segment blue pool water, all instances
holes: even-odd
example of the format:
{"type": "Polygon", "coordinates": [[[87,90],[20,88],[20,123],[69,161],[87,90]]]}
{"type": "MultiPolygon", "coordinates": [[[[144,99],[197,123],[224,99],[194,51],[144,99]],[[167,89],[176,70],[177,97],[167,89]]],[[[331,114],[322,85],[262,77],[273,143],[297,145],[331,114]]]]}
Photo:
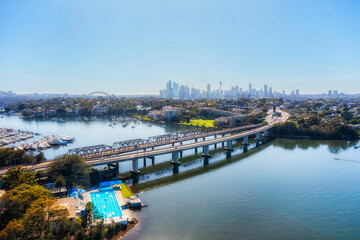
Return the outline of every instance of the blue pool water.
{"type": "Polygon", "coordinates": [[[102,214],[103,218],[109,218],[113,217],[122,216],[122,214],[121,210],[114,193],[113,191],[99,191],[101,192],[96,192],[90,193],[91,198],[91,202],[94,204],[101,214],[102,214]]]}
{"type": "Polygon", "coordinates": [[[110,187],[100,187],[99,190],[101,191],[105,191],[108,190],[106,191],[111,190],[114,188],[110,187]]]}

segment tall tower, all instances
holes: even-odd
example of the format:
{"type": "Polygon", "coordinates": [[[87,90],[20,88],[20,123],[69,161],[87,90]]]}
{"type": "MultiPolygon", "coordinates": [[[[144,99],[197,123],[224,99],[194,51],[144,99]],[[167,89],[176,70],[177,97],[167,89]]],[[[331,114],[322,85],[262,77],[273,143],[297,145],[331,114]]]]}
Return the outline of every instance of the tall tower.
{"type": "Polygon", "coordinates": [[[211,88],[210,84],[207,84],[207,88],[206,95],[207,98],[210,98],[211,92],[211,88]]]}
{"type": "Polygon", "coordinates": [[[250,84],[249,82],[249,98],[251,98],[252,86],[251,82],[250,84]]]}
{"type": "Polygon", "coordinates": [[[264,96],[267,97],[268,91],[268,86],[266,85],[264,85],[264,96]]]}
{"type": "Polygon", "coordinates": [[[165,97],[169,98],[172,98],[173,91],[172,90],[172,83],[170,79],[166,86],[166,90],[167,96],[165,97]]]}
{"type": "Polygon", "coordinates": [[[173,82],[172,94],[172,98],[178,99],[179,95],[178,97],[179,93],[179,84],[175,82],[173,82]]]}

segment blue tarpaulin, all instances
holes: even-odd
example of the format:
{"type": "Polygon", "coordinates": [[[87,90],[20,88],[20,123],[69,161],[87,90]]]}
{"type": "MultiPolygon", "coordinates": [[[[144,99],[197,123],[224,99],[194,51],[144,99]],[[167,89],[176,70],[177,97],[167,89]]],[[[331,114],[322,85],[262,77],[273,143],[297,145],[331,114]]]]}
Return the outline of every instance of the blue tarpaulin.
{"type": "Polygon", "coordinates": [[[78,198],[79,196],[78,192],[74,192],[70,194],[70,197],[74,197],[78,198]]]}
{"type": "Polygon", "coordinates": [[[120,180],[114,180],[116,181],[112,181],[100,182],[100,187],[103,187],[110,186],[118,184],[122,184],[122,181],[120,180]]]}

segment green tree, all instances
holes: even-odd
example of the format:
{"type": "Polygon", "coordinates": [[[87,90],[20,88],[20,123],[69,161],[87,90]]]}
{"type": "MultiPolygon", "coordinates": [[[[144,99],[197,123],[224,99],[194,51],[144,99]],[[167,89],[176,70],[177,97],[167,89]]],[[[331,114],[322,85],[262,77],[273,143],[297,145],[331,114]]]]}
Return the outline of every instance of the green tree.
{"type": "Polygon", "coordinates": [[[66,184],[65,179],[61,176],[57,177],[57,178],[55,182],[55,187],[57,188],[61,188],[66,186],[66,184]]]}
{"type": "Polygon", "coordinates": [[[56,200],[52,198],[41,198],[31,204],[31,207],[27,211],[23,218],[23,223],[25,232],[28,239],[39,239],[43,236],[55,236],[59,239],[62,239],[66,237],[68,231],[67,227],[68,221],[68,211],[67,209],[56,204],[56,200]]]}
{"type": "Polygon", "coordinates": [[[40,170],[38,171],[36,171],[35,174],[35,178],[38,180],[44,177],[45,177],[45,175],[44,171],[40,170]]]}
{"type": "Polygon", "coordinates": [[[91,236],[93,234],[94,228],[94,224],[96,220],[101,219],[102,219],[102,216],[99,211],[96,207],[92,202],[88,202],[86,205],[85,209],[84,214],[82,217],[82,221],[83,227],[89,230],[91,236]]]}
{"type": "Polygon", "coordinates": [[[2,187],[6,190],[9,190],[17,187],[21,185],[22,184],[34,185],[38,184],[36,182],[34,173],[21,167],[14,167],[7,170],[7,171],[5,176],[0,176],[0,179],[2,183],[2,187]]]}
{"type": "Polygon", "coordinates": [[[1,231],[0,232],[0,239],[3,240],[13,240],[22,239],[24,235],[24,230],[23,221],[17,219],[12,221],[1,231]]]}
{"type": "Polygon", "coordinates": [[[107,230],[105,236],[105,238],[110,239],[115,235],[115,227],[114,225],[110,225],[107,230]]]}
{"type": "Polygon", "coordinates": [[[45,162],[46,160],[46,159],[43,152],[39,152],[35,157],[36,164],[37,163],[45,162]]]}
{"type": "Polygon", "coordinates": [[[85,186],[89,186],[90,182],[89,179],[89,175],[91,167],[84,160],[81,156],[77,155],[65,155],[52,161],[47,168],[48,176],[50,180],[55,181],[58,177],[62,177],[65,181],[68,190],[72,188],[75,183],[85,186]]]}
{"type": "Polygon", "coordinates": [[[17,187],[6,192],[3,197],[6,210],[0,215],[1,223],[2,226],[6,225],[10,221],[14,219],[18,219],[22,218],[26,211],[30,208],[31,204],[39,199],[52,199],[52,195],[51,192],[43,188],[42,186],[36,185],[21,184],[21,185],[17,187]]]}

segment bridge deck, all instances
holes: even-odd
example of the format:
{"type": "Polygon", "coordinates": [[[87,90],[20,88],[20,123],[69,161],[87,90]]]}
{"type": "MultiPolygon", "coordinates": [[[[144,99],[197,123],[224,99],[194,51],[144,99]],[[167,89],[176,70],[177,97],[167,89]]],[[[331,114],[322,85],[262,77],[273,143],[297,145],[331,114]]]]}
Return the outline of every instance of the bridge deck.
{"type": "Polygon", "coordinates": [[[68,154],[78,154],[82,156],[87,160],[90,160],[94,158],[107,157],[112,155],[116,155],[129,152],[135,151],[139,149],[151,148],[169,144],[173,144],[205,137],[236,132],[244,130],[256,128],[262,126],[259,124],[254,125],[250,125],[233,128],[217,130],[217,131],[206,132],[196,131],[191,131],[187,136],[187,132],[175,134],[168,134],[160,136],[156,136],[145,139],[136,139],[120,142],[115,142],[113,146],[103,145],[99,145],[80,148],[72,149],[68,150],[68,154]]]}
{"type": "MultiPolygon", "coordinates": [[[[283,122],[287,120],[289,116],[286,112],[282,112],[285,113],[279,118],[271,119],[267,117],[268,122],[270,125],[263,126],[258,128],[235,134],[231,135],[203,141],[175,146],[168,147],[157,149],[150,150],[138,153],[132,152],[115,156],[103,157],[91,160],[85,161],[89,164],[94,165],[92,166],[102,165],[119,162],[127,161],[140,158],[149,157],[166,154],[178,151],[182,151],[196,148],[217,143],[225,142],[229,140],[233,140],[257,134],[272,128],[274,123],[279,122],[283,122]]],[[[33,170],[43,170],[47,167],[50,162],[45,162],[40,164],[23,166],[25,168],[33,170]]],[[[0,170],[0,175],[4,175],[8,168],[4,168],[0,170]]],[[[268,116],[271,116],[271,111],[269,111],[268,116]]],[[[210,135],[214,135],[213,131],[210,135]]],[[[216,134],[222,134],[221,132],[216,134]]]]}
{"type": "Polygon", "coordinates": [[[257,134],[272,128],[272,126],[266,126],[255,129],[240,133],[213,139],[192,143],[175,146],[168,147],[164,148],[145,151],[140,152],[136,153],[132,153],[124,154],[116,156],[112,156],[103,158],[98,158],[86,162],[94,166],[131,160],[139,158],[152,157],[156,156],[170,153],[178,151],[182,151],[210,145],[212,144],[225,142],[229,140],[233,140],[257,134]]]}

